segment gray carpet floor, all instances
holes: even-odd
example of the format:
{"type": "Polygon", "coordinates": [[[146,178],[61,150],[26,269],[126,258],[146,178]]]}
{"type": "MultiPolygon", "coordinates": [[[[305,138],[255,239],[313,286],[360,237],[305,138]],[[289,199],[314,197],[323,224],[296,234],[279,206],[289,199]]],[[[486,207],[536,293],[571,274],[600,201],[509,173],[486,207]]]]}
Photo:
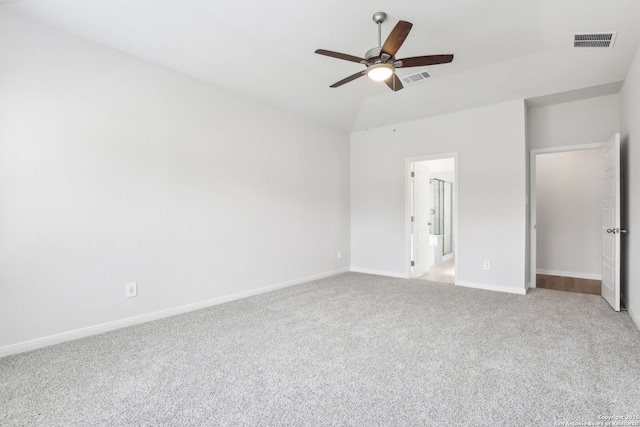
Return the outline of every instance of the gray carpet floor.
{"type": "Polygon", "coordinates": [[[312,426],[493,425],[534,426],[604,422],[604,416],[640,416],[640,333],[626,313],[614,313],[601,297],[540,289],[523,296],[456,287],[452,285],[349,273],[229,303],[0,359],[0,426],[262,426],[289,425],[312,426]]]}

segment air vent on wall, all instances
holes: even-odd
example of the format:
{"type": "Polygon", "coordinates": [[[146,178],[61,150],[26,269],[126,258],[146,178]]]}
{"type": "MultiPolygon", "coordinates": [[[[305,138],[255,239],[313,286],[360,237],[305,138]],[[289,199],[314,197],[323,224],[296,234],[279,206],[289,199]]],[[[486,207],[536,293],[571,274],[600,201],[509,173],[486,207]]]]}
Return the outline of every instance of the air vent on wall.
{"type": "Polygon", "coordinates": [[[402,82],[406,84],[411,84],[419,82],[431,77],[431,76],[426,70],[422,72],[406,76],[402,78],[402,82]]]}
{"type": "Polygon", "coordinates": [[[574,47],[608,48],[612,48],[617,34],[617,32],[609,32],[605,33],[573,33],[573,43],[574,47]]]}

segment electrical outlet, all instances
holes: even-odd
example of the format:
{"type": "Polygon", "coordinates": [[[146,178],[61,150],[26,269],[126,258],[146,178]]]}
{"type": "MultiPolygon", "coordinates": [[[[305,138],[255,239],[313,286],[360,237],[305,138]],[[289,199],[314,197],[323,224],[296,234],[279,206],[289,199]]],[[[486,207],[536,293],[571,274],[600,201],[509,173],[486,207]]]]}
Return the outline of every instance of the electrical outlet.
{"type": "Polygon", "coordinates": [[[491,270],[491,262],[486,260],[485,260],[483,264],[484,268],[484,270],[491,270]]]}
{"type": "Polygon", "coordinates": [[[338,259],[342,259],[342,251],[338,251],[337,253],[337,257],[338,259]]]}
{"type": "Polygon", "coordinates": [[[126,285],[126,297],[128,298],[137,296],[137,283],[135,282],[131,282],[126,285]]]}

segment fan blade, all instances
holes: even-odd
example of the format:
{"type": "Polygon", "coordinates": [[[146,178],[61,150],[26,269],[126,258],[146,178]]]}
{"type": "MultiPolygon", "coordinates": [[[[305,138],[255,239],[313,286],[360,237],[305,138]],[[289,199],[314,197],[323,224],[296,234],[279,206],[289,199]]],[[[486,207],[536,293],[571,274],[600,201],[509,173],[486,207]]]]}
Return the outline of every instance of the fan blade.
{"type": "Polygon", "coordinates": [[[424,66],[441,64],[448,63],[452,62],[454,55],[429,55],[427,56],[423,56],[407,58],[396,60],[402,63],[402,65],[398,66],[394,64],[395,68],[402,68],[424,66]]]}
{"type": "Polygon", "coordinates": [[[361,71],[337,82],[330,86],[331,88],[335,88],[354,80],[365,75],[365,71],[361,71]]]}
{"type": "Polygon", "coordinates": [[[397,52],[405,40],[409,33],[412,27],[411,23],[404,21],[399,21],[387,38],[381,50],[382,53],[385,53],[393,57],[394,57],[397,52]]]}
{"type": "Polygon", "coordinates": [[[384,81],[391,90],[396,91],[403,89],[403,86],[400,80],[396,74],[394,73],[392,77],[391,77],[384,81]]]}
{"type": "Polygon", "coordinates": [[[335,58],[349,61],[353,62],[360,63],[365,60],[362,58],[360,58],[350,55],[337,52],[330,51],[322,49],[316,49],[315,53],[335,58]]]}

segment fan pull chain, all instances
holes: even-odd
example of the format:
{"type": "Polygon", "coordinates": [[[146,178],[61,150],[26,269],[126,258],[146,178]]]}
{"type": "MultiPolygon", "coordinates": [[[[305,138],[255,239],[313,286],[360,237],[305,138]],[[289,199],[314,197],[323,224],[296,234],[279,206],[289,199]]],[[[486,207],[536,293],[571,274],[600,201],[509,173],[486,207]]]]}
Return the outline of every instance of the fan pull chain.
{"type": "Polygon", "coordinates": [[[364,125],[365,131],[368,131],[368,115],[369,109],[368,94],[368,79],[364,79],[364,104],[365,110],[364,125]]]}
{"type": "Polygon", "coordinates": [[[397,76],[393,75],[393,124],[393,132],[396,132],[397,119],[397,115],[396,88],[396,77],[397,76]]]}

